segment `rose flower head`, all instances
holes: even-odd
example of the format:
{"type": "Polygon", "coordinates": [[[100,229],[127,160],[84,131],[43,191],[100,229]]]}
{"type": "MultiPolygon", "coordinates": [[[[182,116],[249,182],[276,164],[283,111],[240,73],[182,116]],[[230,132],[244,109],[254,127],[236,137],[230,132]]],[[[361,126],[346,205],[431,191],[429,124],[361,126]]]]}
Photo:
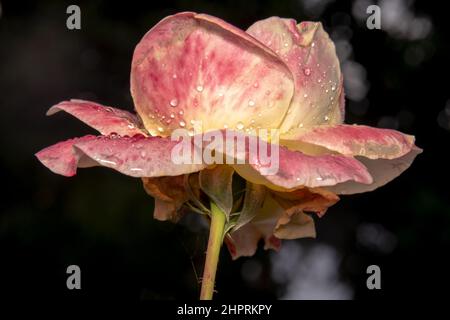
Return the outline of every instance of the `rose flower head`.
{"type": "Polygon", "coordinates": [[[344,100],[343,78],[333,42],[319,22],[302,22],[274,17],[259,21],[243,31],[218,18],[204,14],[185,12],[167,17],[149,30],[135,48],[131,69],[131,90],[136,114],[88,101],[72,100],[61,102],[48,110],[49,115],[63,110],[97,130],[99,135],[89,135],[57,143],[37,153],[37,158],[53,172],[66,176],[74,176],[78,167],[104,166],[129,176],[142,179],[145,190],[155,198],[154,215],[155,219],[176,221],[187,211],[199,212],[212,220],[208,250],[215,245],[213,239],[224,240],[233,258],[253,255],[261,238],[265,241],[265,248],[279,248],[281,240],[315,236],[314,221],[310,213],[321,215],[343,195],[371,191],[394,179],[409,167],[421,150],[415,146],[414,137],[394,130],[344,124],[344,100]],[[219,212],[222,218],[214,221],[214,212],[219,212]]]}

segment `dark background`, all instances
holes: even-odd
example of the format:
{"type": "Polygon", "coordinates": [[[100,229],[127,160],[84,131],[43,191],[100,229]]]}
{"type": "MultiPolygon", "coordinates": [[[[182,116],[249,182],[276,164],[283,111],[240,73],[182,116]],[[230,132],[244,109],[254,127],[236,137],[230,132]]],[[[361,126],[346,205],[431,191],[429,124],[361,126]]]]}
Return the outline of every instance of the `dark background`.
{"type": "Polygon", "coordinates": [[[386,186],[370,193],[344,197],[321,219],[316,219],[318,238],[285,242],[281,253],[265,252],[261,247],[255,257],[232,261],[227,251],[223,250],[217,279],[218,299],[258,298],[325,299],[361,299],[440,298],[449,285],[450,219],[449,169],[450,105],[449,80],[450,34],[448,14],[437,1],[379,1],[382,11],[382,30],[368,30],[365,25],[365,8],[372,2],[363,0],[349,1],[213,1],[158,1],[123,2],[99,1],[1,1],[0,32],[0,181],[1,185],[0,218],[0,295],[11,300],[44,299],[51,301],[78,299],[196,299],[199,293],[197,276],[201,274],[208,231],[196,216],[189,216],[177,225],[152,220],[153,200],[145,194],[140,181],[103,168],[81,169],[76,177],[66,178],[53,174],[38,162],[33,153],[55,142],[94,132],[79,121],[61,113],[50,118],[45,117],[46,110],[55,103],[71,98],[81,98],[132,110],[132,101],[129,92],[129,71],[134,47],[147,30],[168,14],[186,10],[210,13],[244,29],[257,20],[275,15],[303,20],[320,20],[335,41],[343,68],[347,95],[347,122],[394,128],[415,135],[424,152],[402,176],[386,186]],[[66,287],[66,267],[72,264],[80,265],[82,274],[82,290],[69,291],[66,287]],[[383,289],[370,291],[366,287],[366,267],[372,264],[380,265],[383,289]],[[66,9],[71,3],[81,6],[82,29],[70,31],[66,27],[66,9]]]}

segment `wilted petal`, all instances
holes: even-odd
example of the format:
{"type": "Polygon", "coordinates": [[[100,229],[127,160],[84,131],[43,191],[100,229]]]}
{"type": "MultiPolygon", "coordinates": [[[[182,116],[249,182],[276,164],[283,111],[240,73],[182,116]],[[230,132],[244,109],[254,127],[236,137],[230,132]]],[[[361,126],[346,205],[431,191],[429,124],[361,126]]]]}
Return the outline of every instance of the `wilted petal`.
{"type": "Polygon", "coordinates": [[[305,188],[291,192],[286,193],[274,192],[267,195],[262,208],[258,212],[251,221],[237,230],[232,231],[226,242],[233,259],[236,259],[241,256],[252,256],[256,251],[259,240],[264,238],[265,242],[265,249],[278,249],[281,245],[281,239],[293,239],[307,237],[315,237],[315,232],[314,221],[305,211],[325,212],[328,207],[336,203],[339,199],[336,195],[326,190],[318,188],[314,189],[309,189],[305,188]]]}
{"type": "Polygon", "coordinates": [[[185,176],[181,175],[182,176],[168,177],[146,178],[142,178],[144,188],[149,195],[155,198],[154,218],[161,221],[170,220],[175,222],[179,220],[180,216],[180,209],[182,206],[189,198],[184,185],[185,176]]]}
{"type": "Polygon", "coordinates": [[[89,136],[83,138],[66,141],[49,147],[35,154],[41,162],[55,172],[59,174],[70,176],[76,174],[76,167],[97,166],[102,166],[114,169],[124,174],[135,177],[146,177],[175,176],[198,171],[206,167],[202,164],[175,164],[172,160],[171,153],[173,148],[178,142],[169,140],[171,138],[151,137],[145,137],[141,135],[131,137],[107,136],[101,136],[97,137],[89,136]]]}
{"type": "Polygon", "coordinates": [[[328,208],[339,201],[339,197],[335,194],[323,188],[303,188],[288,192],[272,192],[274,198],[285,211],[285,213],[289,216],[298,211],[311,212],[315,212],[319,217],[323,216],[328,208]]]}
{"type": "Polygon", "coordinates": [[[281,243],[280,239],[276,238],[273,234],[278,218],[282,215],[282,210],[278,204],[269,196],[265,199],[263,207],[251,222],[244,225],[236,231],[231,232],[229,237],[225,238],[228,249],[233,259],[236,259],[242,256],[252,256],[256,251],[260,239],[265,239],[265,249],[273,249],[277,250],[280,247],[281,243]]]}
{"type": "Polygon", "coordinates": [[[178,14],[165,18],[149,31],[136,47],[133,57],[131,79],[131,90],[136,108],[150,133],[166,136],[173,130],[180,127],[192,128],[191,121],[202,121],[204,131],[223,128],[248,127],[277,128],[288,108],[293,94],[293,79],[291,73],[283,62],[271,51],[246,33],[219,19],[206,15],[188,12],[178,14]]]}
{"type": "Polygon", "coordinates": [[[114,108],[88,101],[72,99],[73,100],[60,102],[49,109],[46,115],[52,115],[62,110],[72,115],[98,131],[104,135],[115,134],[132,136],[138,134],[145,134],[145,128],[144,130],[137,116],[127,111],[114,108]]]}
{"type": "Polygon", "coordinates": [[[352,182],[345,182],[331,187],[327,187],[327,189],[337,194],[353,194],[371,191],[386,184],[398,176],[407,169],[410,167],[416,156],[422,152],[420,148],[413,146],[409,152],[399,158],[391,159],[375,159],[375,160],[362,157],[357,157],[358,160],[365,165],[373,178],[373,182],[370,184],[363,184],[352,182]]]}
{"type": "Polygon", "coordinates": [[[272,17],[255,23],[246,31],[275,51],[286,63],[294,76],[295,82],[295,94],[281,127],[282,132],[287,132],[293,128],[302,127],[308,127],[325,123],[334,124],[343,122],[344,116],[344,106],[342,77],[339,64],[334,45],[320,23],[312,22],[303,22],[297,25],[295,20],[272,17]]]}
{"type": "MultiPolygon", "coordinates": [[[[288,140],[283,140],[283,136],[281,143],[286,145],[291,149],[303,151],[307,146],[309,151],[314,150],[313,146],[317,146],[348,156],[361,156],[373,159],[392,159],[400,157],[410,152],[414,144],[414,137],[391,129],[383,129],[360,125],[337,125],[333,126],[318,126],[311,129],[298,130],[290,135],[288,140]]],[[[321,148],[316,150],[317,155],[323,153],[321,148]]]]}
{"type": "Polygon", "coordinates": [[[274,232],[275,236],[280,239],[287,239],[310,238],[316,238],[316,233],[315,226],[313,218],[307,214],[301,211],[296,211],[289,215],[285,213],[279,220],[274,232]]]}

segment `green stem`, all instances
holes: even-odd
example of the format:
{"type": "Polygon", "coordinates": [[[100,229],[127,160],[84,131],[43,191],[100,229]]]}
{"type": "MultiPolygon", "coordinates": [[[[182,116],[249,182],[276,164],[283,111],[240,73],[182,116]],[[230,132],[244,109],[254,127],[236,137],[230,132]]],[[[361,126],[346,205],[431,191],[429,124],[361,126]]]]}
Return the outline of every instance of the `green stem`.
{"type": "Polygon", "coordinates": [[[219,258],[220,250],[222,244],[224,228],[225,228],[226,217],[224,213],[217,207],[215,203],[211,201],[211,222],[205,263],[201,289],[200,300],[212,300],[213,295],[216,272],[219,258]]]}

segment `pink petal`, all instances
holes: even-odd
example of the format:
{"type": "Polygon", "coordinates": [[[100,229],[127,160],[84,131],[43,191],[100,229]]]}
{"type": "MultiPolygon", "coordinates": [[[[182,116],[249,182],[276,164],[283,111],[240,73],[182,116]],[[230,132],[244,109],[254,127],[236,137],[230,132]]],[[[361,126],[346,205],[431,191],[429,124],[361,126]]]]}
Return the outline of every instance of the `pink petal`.
{"type": "Polygon", "coordinates": [[[145,137],[141,135],[130,137],[125,136],[123,137],[111,135],[113,136],[101,136],[97,137],[89,136],[78,139],[69,140],[49,147],[37,153],[36,155],[40,161],[50,169],[56,173],[68,176],[76,174],[76,167],[97,166],[105,166],[116,170],[124,174],[135,177],[146,177],[175,176],[198,171],[204,168],[206,165],[198,164],[175,164],[171,158],[171,153],[172,149],[178,142],[169,140],[171,138],[151,137],[145,137]]]}
{"type": "Polygon", "coordinates": [[[57,143],[42,150],[35,154],[42,164],[43,164],[53,172],[65,176],[72,176],[76,174],[77,167],[89,167],[95,165],[95,162],[77,149],[73,148],[74,144],[81,142],[91,141],[96,139],[96,137],[92,135],[88,135],[80,138],[76,138],[57,143]]]}
{"type": "MultiPolygon", "coordinates": [[[[214,134],[222,137],[224,142],[222,148],[216,146],[216,153],[226,156],[227,164],[233,165],[237,173],[250,182],[265,185],[271,189],[284,191],[304,187],[313,187],[330,186],[351,180],[365,184],[369,184],[373,181],[365,166],[353,158],[339,155],[329,155],[311,156],[298,151],[290,150],[286,147],[268,143],[257,137],[239,132],[227,130],[208,132],[208,136],[214,134]],[[227,147],[227,139],[242,140],[243,149],[237,148],[237,141],[233,149],[227,147]],[[272,157],[265,160],[257,151],[266,144],[268,152],[272,157]],[[279,156],[275,156],[277,147],[279,151],[279,156]],[[251,144],[256,144],[256,148],[250,148],[251,144]]],[[[206,141],[202,146],[205,153],[209,145],[206,141]]]]}
{"type": "Polygon", "coordinates": [[[114,108],[88,101],[72,99],[73,100],[60,102],[49,109],[46,115],[52,115],[62,110],[74,116],[88,125],[99,131],[103,135],[115,134],[132,136],[138,134],[144,134],[145,130],[141,129],[142,126],[137,116],[124,110],[114,108]]]}
{"type": "Polygon", "coordinates": [[[306,127],[327,123],[331,124],[342,123],[344,118],[344,106],[342,78],[339,64],[334,45],[320,23],[310,22],[303,22],[297,25],[295,20],[272,17],[255,23],[246,31],[266,45],[279,55],[288,66],[294,76],[295,82],[295,93],[288,112],[281,126],[282,132],[286,132],[293,128],[306,127]]]}
{"type": "Polygon", "coordinates": [[[283,62],[269,49],[244,32],[217,18],[202,14],[187,12],[167,17],[160,22],[147,33],[136,47],[133,58],[131,77],[131,90],[136,108],[150,134],[168,136],[173,129],[184,127],[190,129],[194,126],[191,121],[203,122],[203,131],[225,128],[248,127],[278,128],[286,112],[293,94],[293,79],[291,73],[283,62]]]}
{"type": "Polygon", "coordinates": [[[400,157],[410,152],[414,144],[414,137],[391,129],[383,129],[366,126],[350,125],[337,125],[333,126],[319,126],[309,130],[300,130],[295,134],[290,135],[289,140],[289,146],[293,146],[297,145],[297,150],[302,150],[302,144],[305,143],[319,146],[338,153],[349,156],[361,156],[373,159],[392,159],[400,157]]]}
{"type": "Polygon", "coordinates": [[[371,191],[390,182],[410,167],[416,156],[422,152],[422,150],[414,145],[409,152],[399,158],[391,159],[370,159],[362,157],[358,157],[358,160],[365,165],[373,178],[373,182],[370,184],[363,184],[352,182],[345,182],[331,187],[327,187],[327,189],[337,194],[353,194],[371,191]]]}
{"type": "Polygon", "coordinates": [[[286,147],[280,146],[279,150],[280,154],[278,171],[274,174],[266,175],[265,170],[268,165],[261,165],[255,156],[253,160],[256,164],[241,164],[234,165],[235,170],[244,178],[254,183],[263,184],[274,190],[290,190],[302,187],[316,187],[329,186],[348,181],[355,181],[364,184],[370,184],[372,179],[365,166],[354,158],[336,155],[330,155],[310,156],[297,151],[288,150],[286,147]]]}
{"type": "Polygon", "coordinates": [[[180,210],[182,206],[189,198],[185,188],[185,178],[184,174],[179,176],[170,177],[142,178],[144,188],[149,195],[153,197],[155,201],[154,212],[154,218],[161,221],[172,220],[170,221],[176,222],[181,218],[181,214],[180,210]]]}

